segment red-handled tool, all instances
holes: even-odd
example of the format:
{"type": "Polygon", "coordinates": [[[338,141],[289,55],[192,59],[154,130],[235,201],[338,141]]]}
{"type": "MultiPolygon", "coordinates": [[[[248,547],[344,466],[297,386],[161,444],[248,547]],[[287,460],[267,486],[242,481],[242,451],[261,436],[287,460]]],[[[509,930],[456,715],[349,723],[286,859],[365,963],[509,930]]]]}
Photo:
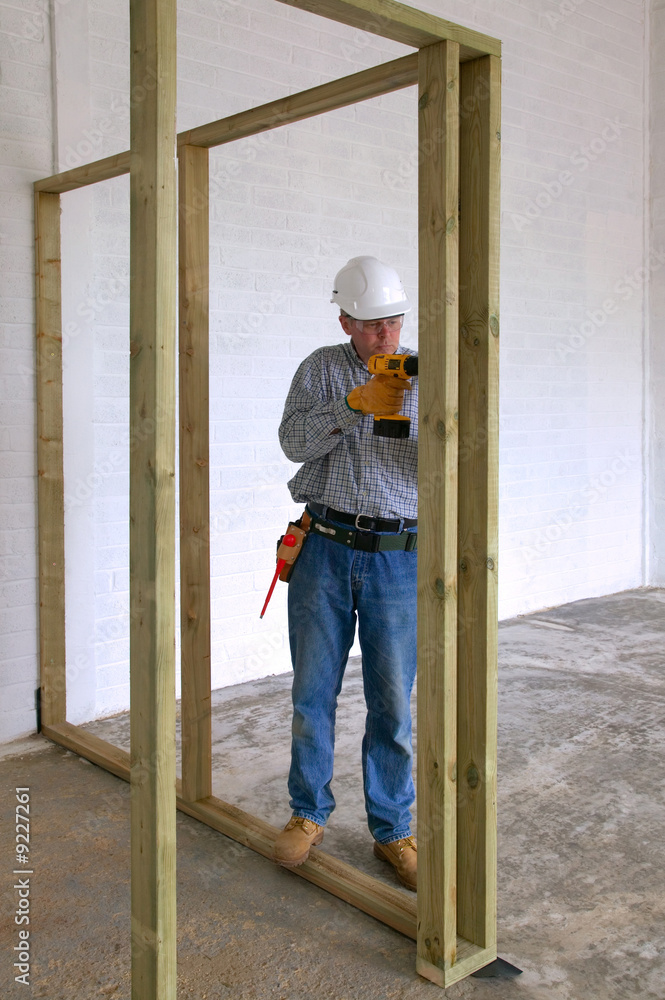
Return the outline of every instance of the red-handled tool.
{"type": "MultiPolygon", "coordinates": [[[[260,616],[261,619],[265,612],[280,574],[289,560],[288,558],[278,558],[276,570],[262,610],[260,616]]],[[[284,545],[288,548],[292,548],[298,544],[298,540],[295,535],[288,533],[282,539],[280,545],[280,550],[284,545]]]]}

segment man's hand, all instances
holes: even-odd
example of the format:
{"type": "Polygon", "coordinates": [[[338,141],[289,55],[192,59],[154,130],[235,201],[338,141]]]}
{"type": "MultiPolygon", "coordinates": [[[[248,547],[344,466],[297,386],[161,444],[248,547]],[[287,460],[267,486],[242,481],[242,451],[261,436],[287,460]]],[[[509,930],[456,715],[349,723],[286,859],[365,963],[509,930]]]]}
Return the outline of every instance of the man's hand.
{"type": "Polygon", "coordinates": [[[350,408],[361,412],[365,415],[371,414],[378,415],[389,415],[399,413],[402,407],[405,390],[411,389],[411,385],[407,381],[383,375],[375,375],[369,382],[364,385],[356,387],[347,395],[346,400],[350,408]]]}

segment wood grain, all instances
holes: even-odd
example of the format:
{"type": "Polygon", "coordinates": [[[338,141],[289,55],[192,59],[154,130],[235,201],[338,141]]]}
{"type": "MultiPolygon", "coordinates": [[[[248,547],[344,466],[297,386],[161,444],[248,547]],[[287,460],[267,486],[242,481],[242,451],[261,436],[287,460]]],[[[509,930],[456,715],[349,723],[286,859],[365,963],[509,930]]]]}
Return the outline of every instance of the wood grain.
{"type": "Polygon", "coordinates": [[[461,67],[461,116],[460,135],[462,170],[460,201],[460,400],[459,504],[458,741],[459,781],[458,828],[458,931],[478,945],[496,949],[496,837],[497,672],[499,305],[500,62],[488,56],[461,67]]]}
{"type": "Polygon", "coordinates": [[[417,82],[418,66],[416,53],[401,58],[274,101],[264,105],[203,125],[180,134],[177,141],[181,145],[189,144],[210,147],[243,138],[298,121],[413,85],[417,82]]]}
{"type": "Polygon", "coordinates": [[[132,995],[135,1000],[176,1000],[175,773],[175,381],[176,364],[175,317],[177,207],[175,167],[176,0],[135,0],[130,5],[131,87],[150,77],[157,84],[131,107],[130,218],[130,436],[134,445],[130,451],[130,682],[132,995]]]}
{"type": "Polygon", "coordinates": [[[40,180],[34,183],[34,190],[40,192],[63,193],[129,173],[130,167],[130,151],[124,152],[98,160],[40,180]]]}
{"type": "Polygon", "coordinates": [[[182,781],[183,797],[192,801],[210,796],[212,791],[211,762],[210,579],[209,429],[209,258],[208,149],[182,145],[179,149],[179,322],[180,528],[181,683],[182,781]]]}
{"type": "Polygon", "coordinates": [[[65,585],[63,436],[63,385],[62,362],[60,195],[37,192],[35,196],[37,423],[39,595],[40,658],[41,678],[41,717],[44,724],[64,723],[66,716],[65,585]]]}
{"type": "Polygon", "coordinates": [[[500,55],[500,42],[496,39],[414,8],[391,0],[280,0],[284,3],[386,38],[419,48],[447,40],[457,42],[460,47],[460,59],[465,60],[489,53],[500,55]]]}
{"type": "Polygon", "coordinates": [[[458,195],[459,189],[458,104],[459,63],[457,42],[443,42],[420,50],[419,115],[419,220],[419,463],[418,624],[418,740],[417,763],[418,823],[418,972],[442,986],[446,984],[445,974],[457,961],[456,908],[456,670],[457,575],[458,245],[458,195]]]}

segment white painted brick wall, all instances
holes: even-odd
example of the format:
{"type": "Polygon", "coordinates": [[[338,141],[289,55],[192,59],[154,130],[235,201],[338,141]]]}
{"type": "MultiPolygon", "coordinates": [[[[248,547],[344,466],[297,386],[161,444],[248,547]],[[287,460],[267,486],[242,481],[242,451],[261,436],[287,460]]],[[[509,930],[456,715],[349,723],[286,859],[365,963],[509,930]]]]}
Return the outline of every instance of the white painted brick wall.
{"type": "MultiPolygon", "coordinates": [[[[645,122],[643,5],[627,0],[478,4],[424,0],[420,7],[503,39],[502,314],[500,611],[503,616],[643,584],[644,319],[644,126],[645,122]]],[[[296,512],[285,485],[294,468],[279,450],[276,433],[289,381],[300,360],[316,347],[342,338],[328,295],[335,272],[354,253],[374,253],[398,267],[415,302],[403,341],[416,346],[417,284],[415,92],[413,88],[211,152],[211,486],[214,685],[226,684],[287,669],[286,588],[279,584],[265,619],[257,617],[273,571],[275,539],[296,512]]],[[[33,384],[15,385],[15,370],[32,364],[32,237],[28,179],[50,172],[49,44],[20,37],[23,24],[44,10],[36,1],[20,13],[0,0],[4,46],[20,46],[8,65],[0,156],[7,181],[0,196],[3,240],[3,364],[11,379],[3,403],[3,441],[13,460],[1,482],[11,516],[0,538],[9,559],[18,555],[21,569],[5,585],[6,622],[19,658],[2,661],[0,684],[12,677],[11,718],[0,730],[0,739],[29,730],[36,673],[34,531],[33,384]]],[[[126,179],[95,187],[90,211],[91,273],[85,297],[72,300],[73,321],[93,342],[94,403],[84,406],[70,393],[70,418],[94,429],[94,442],[72,477],[71,490],[87,491],[85,513],[71,511],[79,536],[91,540],[90,638],[73,684],[88,684],[94,664],[93,715],[125,708],[128,688],[127,415],[127,295],[128,187],[126,179]]],[[[179,130],[185,129],[364,68],[409,51],[397,45],[267,0],[187,0],[179,3],[179,130]]],[[[63,166],[93,160],[129,147],[128,18],[125,0],[88,0],[89,98],[60,147],[63,166]]],[[[658,390],[665,366],[651,337],[651,380],[658,390]]],[[[651,308],[654,321],[656,270],[652,278],[651,308]]],[[[652,247],[665,246],[654,227],[652,247]]]]}
{"type": "MultiPolygon", "coordinates": [[[[648,415],[650,436],[649,449],[650,466],[648,484],[649,494],[648,581],[654,585],[665,586],[665,343],[662,335],[663,319],[665,315],[665,268],[661,268],[651,276],[649,315],[648,387],[649,391],[648,415]]],[[[651,68],[649,80],[650,92],[650,159],[649,170],[651,203],[650,230],[650,244],[655,249],[665,249],[665,181],[662,168],[665,146],[665,4],[662,0],[651,0],[650,47],[651,68]]]]}
{"type": "Polygon", "coordinates": [[[33,312],[34,276],[34,239],[32,223],[32,181],[51,172],[51,114],[48,23],[42,14],[42,4],[29,1],[21,5],[0,2],[0,205],[0,418],[2,449],[0,480],[0,567],[0,741],[35,729],[35,691],[38,685],[37,590],[36,565],[36,484],[34,387],[35,383],[33,312]]]}

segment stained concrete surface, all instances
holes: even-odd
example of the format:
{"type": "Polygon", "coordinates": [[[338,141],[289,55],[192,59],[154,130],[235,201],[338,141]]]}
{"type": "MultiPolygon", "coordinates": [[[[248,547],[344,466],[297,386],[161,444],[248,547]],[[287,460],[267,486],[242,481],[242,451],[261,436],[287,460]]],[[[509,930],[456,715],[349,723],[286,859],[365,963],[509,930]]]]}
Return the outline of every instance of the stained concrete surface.
{"type": "MultiPolygon", "coordinates": [[[[499,653],[499,954],[524,971],[513,980],[468,979],[446,990],[447,997],[483,1000],[614,1000],[629,997],[665,999],[665,796],[665,590],[641,590],[580,602],[501,623],[499,653]]],[[[121,780],[36,736],[5,748],[0,763],[3,867],[0,996],[84,1000],[107,996],[129,1000],[129,787],[121,780]],[[12,923],[17,894],[13,887],[14,787],[31,787],[31,987],[15,984],[10,966],[18,928],[12,923]]],[[[183,814],[178,814],[178,996],[201,1000],[302,998],[423,1000],[444,994],[415,974],[415,943],[183,814]]],[[[214,692],[214,793],[281,827],[289,815],[285,783],[289,748],[289,676],[282,676],[214,692]]],[[[365,822],[360,773],[363,703],[359,661],[351,662],[340,701],[334,790],[339,804],[327,828],[324,849],[393,884],[390,871],[373,857],[365,822]]],[[[85,727],[121,746],[128,745],[128,721],[123,715],[85,727]]]]}

